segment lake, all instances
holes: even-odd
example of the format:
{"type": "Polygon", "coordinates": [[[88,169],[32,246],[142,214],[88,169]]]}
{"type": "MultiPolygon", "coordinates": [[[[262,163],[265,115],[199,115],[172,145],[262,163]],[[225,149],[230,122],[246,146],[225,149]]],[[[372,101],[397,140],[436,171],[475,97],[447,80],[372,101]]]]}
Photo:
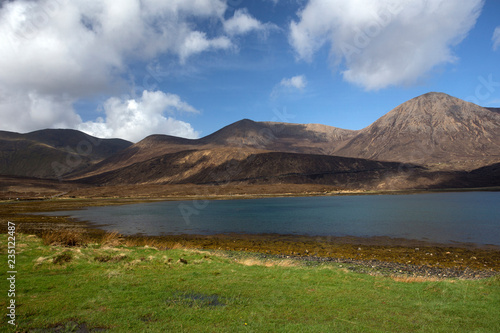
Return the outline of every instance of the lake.
{"type": "Polygon", "coordinates": [[[421,240],[443,243],[453,242],[500,245],[500,192],[458,192],[454,193],[436,193],[401,195],[374,195],[272,198],[236,200],[190,201],[168,201],[127,205],[123,206],[92,207],[82,210],[49,213],[52,215],[69,216],[89,222],[102,229],[129,235],[133,234],[156,235],[189,234],[247,233],[270,233],[318,236],[355,236],[360,237],[383,236],[421,240]]]}

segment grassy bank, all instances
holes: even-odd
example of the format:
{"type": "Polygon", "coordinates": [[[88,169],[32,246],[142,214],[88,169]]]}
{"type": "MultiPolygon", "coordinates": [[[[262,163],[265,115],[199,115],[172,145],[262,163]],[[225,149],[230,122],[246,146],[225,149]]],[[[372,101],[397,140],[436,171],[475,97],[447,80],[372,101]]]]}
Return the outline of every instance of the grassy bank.
{"type": "MultiPolygon", "coordinates": [[[[119,332],[328,332],[496,332],[500,331],[500,281],[499,277],[477,280],[444,280],[398,276],[381,276],[351,272],[349,264],[309,262],[287,259],[265,258],[261,255],[221,251],[206,251],[178,248],[163,250],[151,247],[134,247],[122,245],[116,237],[103,238],[102,244],[92,243],[82,246],[46,245],[40,237],[17,234],[16,245],[16,319],[18,331],[50,332],[87,330],[119,332]]],[[[1,262],[7,263],[7,234],[0,236],[1,262]]],[[[3,277],[0,307],[6,309],[8,300],[5,296],[8,286],[3,277]]],[[[5,317],[0,325],[2,331],[11,329],[5,317]]],[[[58,241],[45,236],[47,243],[58,241]]]]}

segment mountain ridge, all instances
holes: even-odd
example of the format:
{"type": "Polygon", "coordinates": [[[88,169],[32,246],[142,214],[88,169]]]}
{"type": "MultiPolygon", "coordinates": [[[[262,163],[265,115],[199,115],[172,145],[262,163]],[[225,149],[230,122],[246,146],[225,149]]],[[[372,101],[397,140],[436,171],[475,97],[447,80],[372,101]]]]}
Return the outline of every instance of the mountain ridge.
{"type": "MultiPolygon", "coordinates": [[[[52,162],[57,159],[80,159],[79,163],[62,174],[64,180],[98,186],[126,184],[219,184],[242,182],[248,185],[261,182],[268,183],[321,183],[349,188],[403,188],[451,186],[458,184],[483,186],[496,183],[500,158],[500,115],[497,111],[472,104],[443,93],[432,92],[414,98],[396,107],[362,130],[348,130],[320,124],[299,124],[272,122],[260,122],[244,119],[228,125],[211,134],[199,139],[188,139],[165,135],[151,135],[136,143],[107,141],[102,153],[84,157],[73,154],[78,147],[78,143],[92,138],[81,132],[48,130],[26,136],[18,133],[0,132],[0,156],[9,152],[9,145],[18,145],[16,149],[25,153],[17,157],[17,166],[27,176],[48,177],[24,166],[20,160],[49,169],[52,165],[43,156],[52,156],[52,162]],[[77,147],[68,149],[64,142],[70,142],[77,147]],[[41,159],[43,163],[32,163],[34,159],[41,159]],[[36,157],[30,160],[30,154],[36,157]]],[[[0,164],[0,175],[5,170],[0,164]]]]}
{"type": "Polygon", "coordinates": [[[394,161],[432,165],[443,163],[461,169],[471,169],[493,163],[500,159],[500,114],[446,94],[433,92],[419,96],[398,106],[361,131],[342,148],[334,152],[340,156],[356,157],[389,161],[394,161]]]}
{"type": "Polygon", "coordinates": [[[46,129],[23,134],[14,132],[0,131],[0,175],[31,177],[53,179],[60,178],[71,172],[88,167],[97,161],[103,160],[133,144],[123,139],[100,139],[76,130],[66,129],[46,129]]]}

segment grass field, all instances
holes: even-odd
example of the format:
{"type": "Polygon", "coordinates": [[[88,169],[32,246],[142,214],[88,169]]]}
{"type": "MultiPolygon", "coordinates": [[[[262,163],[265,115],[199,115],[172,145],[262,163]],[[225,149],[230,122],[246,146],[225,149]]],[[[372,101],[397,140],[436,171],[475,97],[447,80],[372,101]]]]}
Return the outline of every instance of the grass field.
{"type": "MultiPolygon", "coordinates": [[[[17,234],[16,239],[16,328],[8,324],[9,318],[3,316],[0,331],[59,332],[274,332],[500,332],[500,277],[478,280],[440,280],[429,278],[372,275],[351,272],[346,264],[309,262],[287,259],[265,258],[261,255],[236,252],[206,251],[178,248],[163,250],[150,247],[129,247],[122,245],[113,237],[103,244],[69,247],[46,245],[40,237],[17,234]]],[[[6,296],[9,286],[4,276],[1,283],[2,294],[0,305],[6,314],[9,300],[6,296]]],[[[0,236],[2,264],[7,268],[7,234],[0,236]]]]}

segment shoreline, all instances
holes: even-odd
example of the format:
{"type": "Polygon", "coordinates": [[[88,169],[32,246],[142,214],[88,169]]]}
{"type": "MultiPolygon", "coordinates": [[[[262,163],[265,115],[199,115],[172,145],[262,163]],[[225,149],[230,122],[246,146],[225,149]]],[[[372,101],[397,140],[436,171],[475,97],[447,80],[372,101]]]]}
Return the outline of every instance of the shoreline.
{"type": "MultiPolygon", "coordinates": [[[[500,275],[500,246],[465,243],[452,243],[446,244],[400,238],[393,238],[380,236],[368,237],[360,237],[344,236],[340,237],[270,234],[244,234],[228,233],[213,235],[174,235],[152,236],[140,235],[122,236],[123,240],[135,246],[150,246],[164,249],[181,247],[209,250],[220,250],[286,258],[309,261],[329,261],[354,265],[356,271],[366,272],[378,270],[430,276],[472,278],[500,275]]],[[[16,222],[20,232],[39,235],[44,232],[52,232],[67,229],[76,229],[95,238],[103,237],[105,231],[97,228],[88,222],[75,220],[67,216],[46,216],[44,212],[75,210],[93,206],[122,205],[147,202],[170,201],[163,198],[151,199],[135,198],[78,199],[58,199],[35,201],[23,201],[5,202],[0,205],[0,220],[16,222]],[[41,213],[36,215],[29,214],[34,212],[41,213]]],[[[0,232],[5,233],[7,223],[3,223],[0,232]]],[[[177,196],[178,201],[186,198],[177,196]]]]}
{"type": "Polygon", "coordinates": [[[8,181],[0,193],[0,204],[22,201],[78,200],[103,200],[164,201],[199,200],[225,200],[282,197],[340,196],[375,195],[399,195],[458,192],[500,192],[500,186],[470,188],[425,188],[403,189],[374,189],[366,188],[352,189],[340,188],[336,186],[316,184],[254,184],[232,183],[210,184],[151,184],[129,185],[91,186],[83,184],[62,182],[53,184],[47,180],[45,185],[44,180],[31,179],[27,184],[8,181]]]}
{"type": "MultiPolygon", "coordinates": [[[[464,192],[496,192],[500,189],[490,187],[489,191],[482,189],[471,189],[467,191],[444,190],[430,191],[385,191],[369,192],[365,191],[334,194],[310,193],[291,194],[243,195],[207,195],[176,196],[161,198],[86,198],[63,198],[39,200],[0,201],[0,220],[9,216],[39,217],[52,220],[61,219],[67,224],[101,232],[107,232],[99,227],[104,225],[88,221],[75,219],[69,216],[63,215],[56,216],[44,215],[44,213],[71,211],[94,207],[129,205],[146,203],[207,200],[211,201],[228,200],[247,200],[267,198],[304,197],[348,196],[367,195],[403,195],[464,192]],[[7,207],[7,213],[2,209],[7,207]],[[15,207],[20,209],[11,209],[15,207]]],[[[235,236],[252,237],[266,237],[269,235],[288,238],[333,239],[340,243],[367,245],[407,246],[407,247],[424,246],[476,249],[488,249],[500,251],[500,244],[481,244],[470,242],[460,242],[456,241],[442,242],[413,239],[401,237],[379,236],[360,236],[346,235],[342,236],[328,235],[318,235],[298,234],[226,232],[224,233],[196,234],[172,234],[150,235],[138,233],[124,235],[128,237],[221,237],[235,236]]],[[[39,223],[29,221],[24,221],[34,226],[39,223]]],[[[59,220],[57,224],[64,222],[59,220]]]]}

